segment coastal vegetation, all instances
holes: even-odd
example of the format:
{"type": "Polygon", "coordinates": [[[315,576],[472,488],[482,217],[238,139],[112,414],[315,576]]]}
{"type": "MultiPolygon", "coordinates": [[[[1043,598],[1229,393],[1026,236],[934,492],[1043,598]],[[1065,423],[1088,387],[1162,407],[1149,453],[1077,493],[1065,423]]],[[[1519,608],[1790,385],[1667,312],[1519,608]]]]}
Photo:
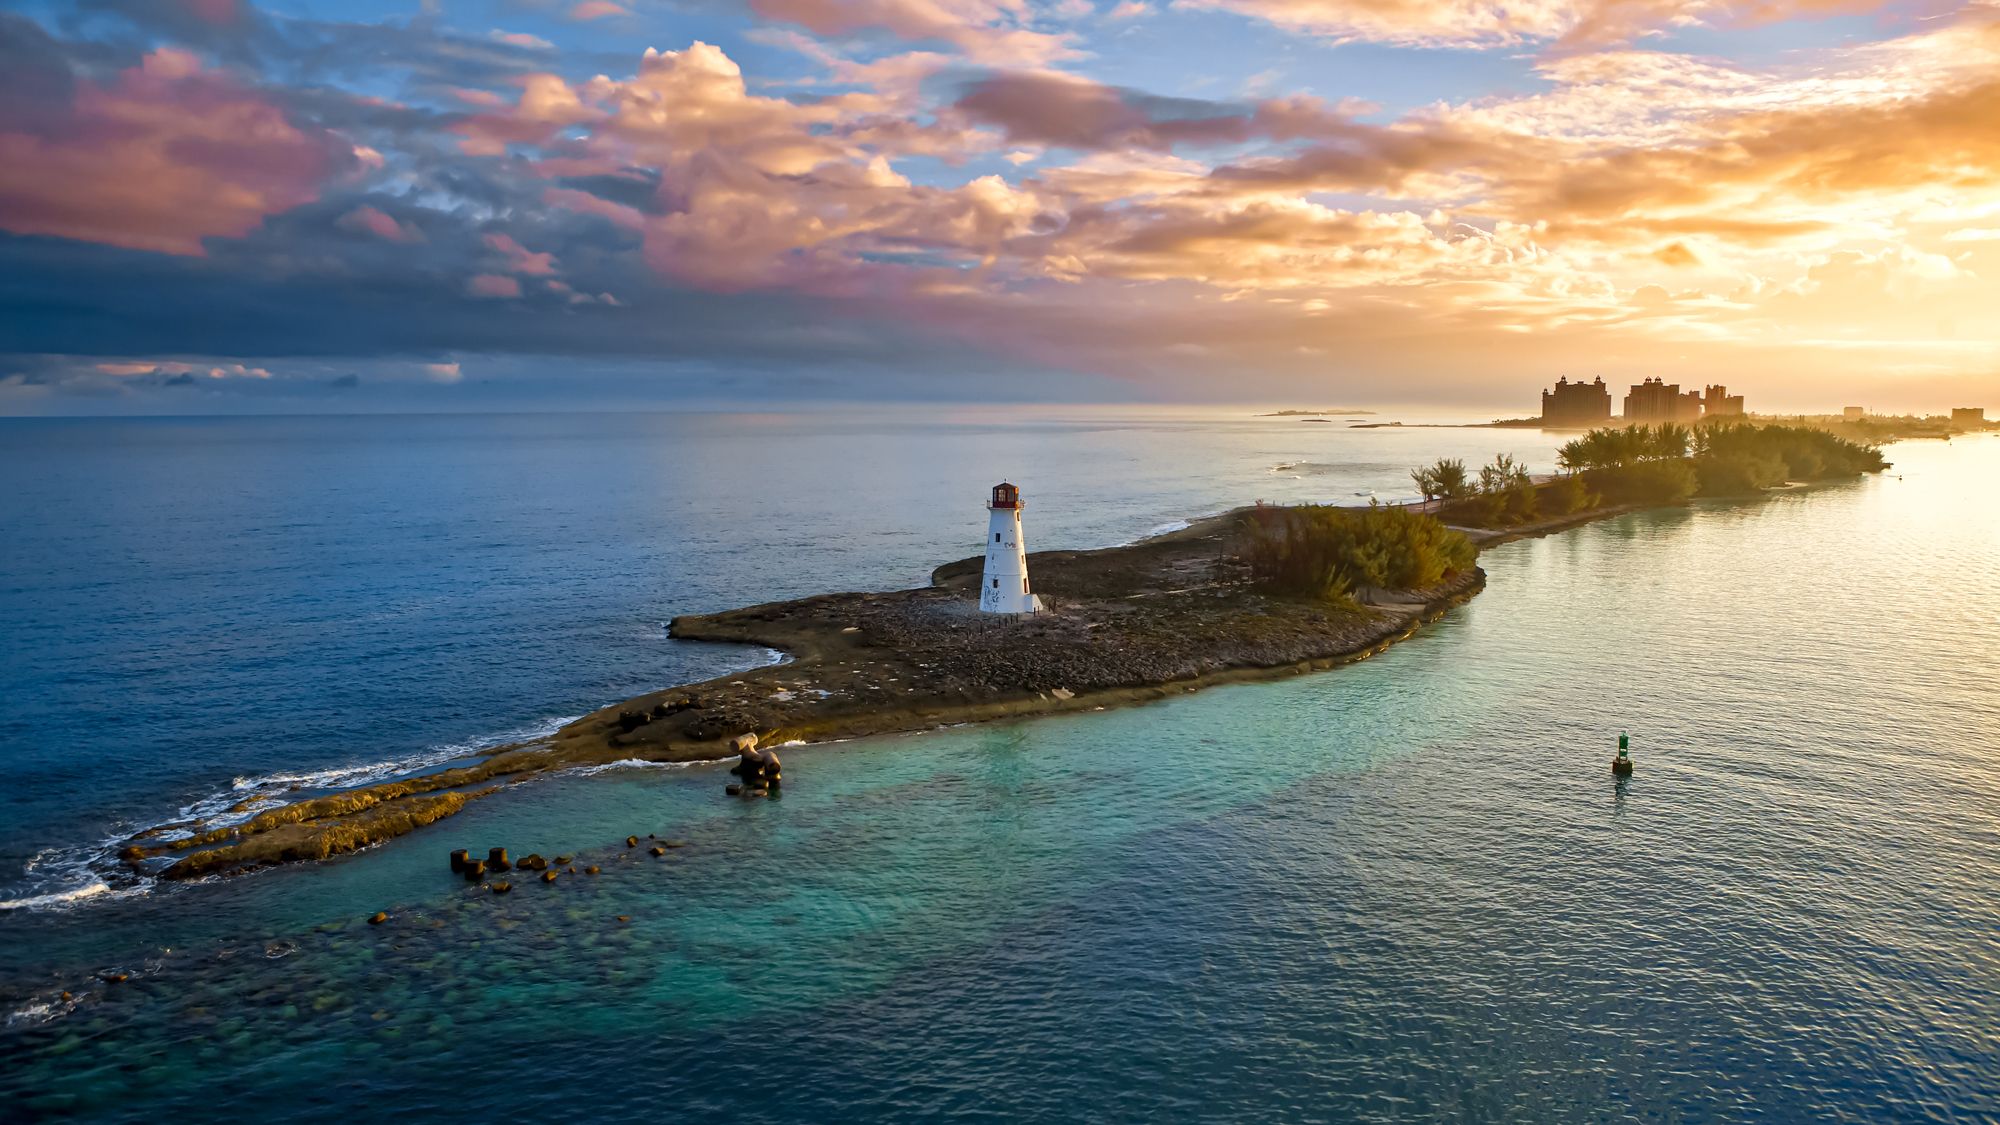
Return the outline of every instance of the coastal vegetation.
{"type": "Polygon", "coordinates": [[[1448,525],[1499,530],[1584,514],[1603,508],[1679,504],[1693,497],[1746,496],[1790,482],[1812,482],[1847,478],[1887,468],[1886,460],[1874,445],[1816,425],[1723,422],[1692,426],[1673,424],[1595,429],[1565,444],[1557,454],[1561,473],[1538,484],[1510,454],[1470,473],[1462,462],[1443,460],[1411,471],[1425,502],[1438,501],[1436,513],[1448,525]]]}
{"type": "Polygon", "coordinates": [[[1430,515],[1395,506],[1376,504],[1364,509],[1314,505],[1287,507],[1258,506],[1244,513],[1236,554],[1256,584],[1272,593],[1334,603],[1352,603],[1352,593],[1360,586],[1412,590],[1428,588],[1472,567],[1476,551],[1467,538],[1430,515]]]}
{"type": "Polygon", "coordinates": [[[1712,496],[1745,495],[1791,481],[1806,482],[1848,478],[1888,467],[1878,448],[1823,429],[1798,425],[1727,423],[1690,427],[1671,424],[1594,430],[1562,446],[1557,463],[1568,473],[1579,474],[1609,500],[1632,503],[1677,503],[1695,495],[1712,496]]]}

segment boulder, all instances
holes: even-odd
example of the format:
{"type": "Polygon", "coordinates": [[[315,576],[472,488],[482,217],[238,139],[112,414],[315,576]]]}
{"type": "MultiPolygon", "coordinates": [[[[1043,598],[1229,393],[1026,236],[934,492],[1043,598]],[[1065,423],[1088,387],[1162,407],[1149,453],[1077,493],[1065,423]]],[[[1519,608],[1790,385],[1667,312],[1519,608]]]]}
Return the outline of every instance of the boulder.
{"type": "Polygon", "coordinates": [[[389,921],[389,916],[386,912],[378,911],[367,919],[368,924],[373,925],[379,925],[389,921]]]}
{"type": "Polygon", "coordinates": [[[626,839],[627,848],[636,847],[638,841],[636,836],[628,836],[626,839]]]}
{"type": "Polygon", "coordinates": [[[666,855],[666,848],[659,846],[655,846],[649,849],[651,855],[655,857],[660,857],[666,855]]]}
{"type": "Polygon", "coordinates": [[[488,870],[498,872],[510,870],[511,866],[508,857],[507,849],[503,847],[499,847],[490,849],[488,858],[485,862],[488,870]]]}
{"type": "Polygon", "coordinates": [[[589,865],[584,870],[585,874],[594,876],[600,874],[600,868],[595,865],[589,865]]]}
{"type": "Polygon", "coordinates": [[[511,891],[511,882],[500,881],[490,884],[491,891],[495,894],[504,894],[511,891]]]}
{"type": "Polygon", "coordinates": [[[545,883],[552,883],[558,879],[558,872],[544,870],[541,875],[541,880],[545,883]]]}
{"type": "Polygon", "coordinates": [[[645,711],[628,710],[619,712],[616,723],[622,733],[629,733],[648,723],[651,719],[650,715],[645,711]]]}

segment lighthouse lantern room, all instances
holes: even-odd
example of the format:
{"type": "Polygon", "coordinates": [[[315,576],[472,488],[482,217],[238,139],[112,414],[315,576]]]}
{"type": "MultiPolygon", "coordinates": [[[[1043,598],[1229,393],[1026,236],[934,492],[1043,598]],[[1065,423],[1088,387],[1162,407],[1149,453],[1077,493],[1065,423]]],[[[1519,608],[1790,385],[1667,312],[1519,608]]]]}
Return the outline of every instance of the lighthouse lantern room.
{"type": "Polygon", "coordinates": [[[1003,482],[993,487],[988,507],[989,523],[980,593],[980,608],[983,612],[1001,614],[1031,614],[1039,611],[1040,603],[1030,589],[1021,521],[1023,504],[1019,489],[1011,483],[1003,482]]]}

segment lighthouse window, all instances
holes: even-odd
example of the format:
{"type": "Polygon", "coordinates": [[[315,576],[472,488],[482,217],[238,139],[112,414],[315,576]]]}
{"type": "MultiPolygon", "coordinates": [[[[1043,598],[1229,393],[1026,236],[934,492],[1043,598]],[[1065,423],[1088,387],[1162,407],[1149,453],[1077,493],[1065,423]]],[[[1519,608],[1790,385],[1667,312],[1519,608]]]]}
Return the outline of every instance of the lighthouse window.
{"type": "Polygon", "coordinates": [[[996,578],[992,580],[993,589],[998,589],[998,579],[996,578]]]}
{"type": "Polygon", "coordinates": [[[1001,542],[1001,533],[995,533],[994,540],[997,543],[1001,542]]]}
{"type": "Polygon", "coordinates": [[[1028,581],[1025,577],[1023,580],[1023,593],[1025,594],[1029,592],[1028,585],[1028,581]]]}

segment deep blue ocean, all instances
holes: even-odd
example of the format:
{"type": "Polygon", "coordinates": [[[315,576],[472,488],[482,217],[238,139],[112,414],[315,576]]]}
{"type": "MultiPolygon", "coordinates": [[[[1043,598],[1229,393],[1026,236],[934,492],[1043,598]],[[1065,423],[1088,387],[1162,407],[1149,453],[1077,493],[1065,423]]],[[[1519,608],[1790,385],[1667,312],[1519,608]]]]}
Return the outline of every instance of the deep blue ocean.
{"type": "Polygon", "coordinates": [[[535,781],[387,846],[332,862],[163,888],[121,876],[106,845],[137,829],[265,794],[340,786],[476,752],[643,690],[765,662],[773,653],[667,640],[670,616],[827,590],[905,587],[980,546],[984,489],[1004,476],[1025,489],[1029,549],[1109,545],[1243,502],[1406,497],[1409,468],[1440,455],[1551,462],[1556,435],[1496,429],[1353,428],[1223,411],[906,410],[869,413],[0,421],[0,770],[1,1118],[185,1119],[252,1104],[308,1121],[381,1110],[510,1122],[581,1116],[747,1121],[1014,1120],[1994,1120],[2000,1108],[2000,787],[1987,763],[2000,728],[2000,439],[1899,444],[1880,479],[1629,517],[1488,551],[1486,593],[1377,659],[1321,675],[1201,692],[1158,705],[789,751],[782,802],[727,802],[717,767],[608,769],[535,781]],[[450,878],[445,850],[499,844],[603,864],[604,874],[492,896],[450,878]],[[1615,788],[1605,764],[1617,731],[1632,730],[1640,772],[1615,788]],[[622,846],[629,832],[690,840],[662,861],[622,846]]]}

